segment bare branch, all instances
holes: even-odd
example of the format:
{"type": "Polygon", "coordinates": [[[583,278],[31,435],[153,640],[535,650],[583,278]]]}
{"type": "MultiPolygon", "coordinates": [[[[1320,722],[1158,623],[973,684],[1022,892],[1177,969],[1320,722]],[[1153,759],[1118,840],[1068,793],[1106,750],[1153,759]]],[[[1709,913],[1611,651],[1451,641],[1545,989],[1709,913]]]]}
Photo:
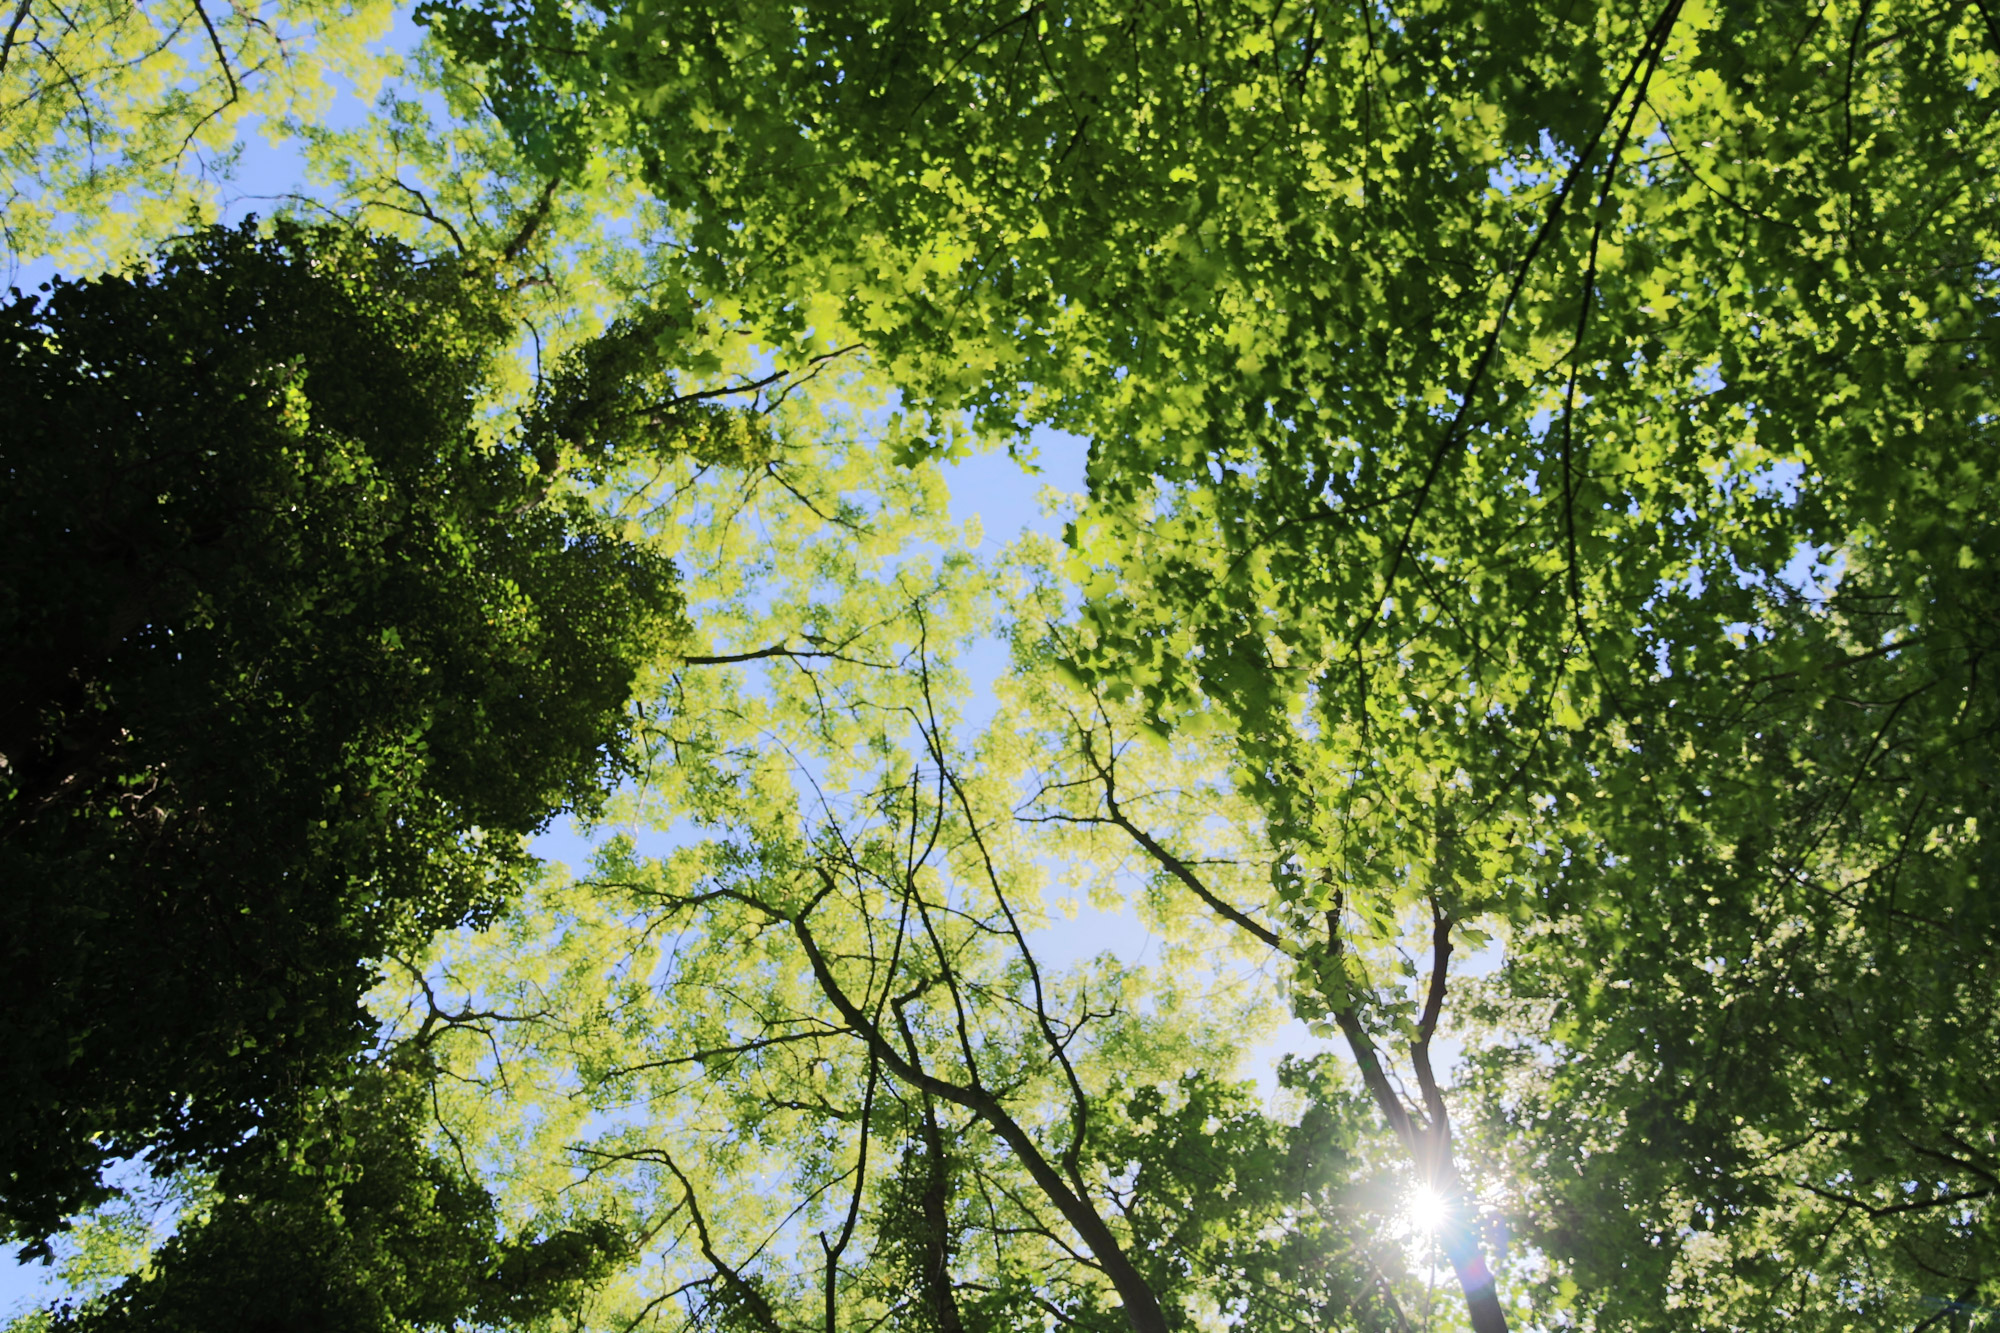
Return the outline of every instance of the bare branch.
{"type": "MultiPolygon", "coordinates": [[[[212,48],[219,62],[230,92],[226,105],[234,104],[240,98],[240,89],[219,37],[202,0],[194,0],[193,8],[205,30],[212,48]]],[[[25,12],[27,6],[24,2],[21,10],[25,12]]]]}
{"type": "Polygon", "coordinates": [[[445,1010],[439,1003],[435,992],[427,976],[410,961],[400,956],[390,955],[391,959],[409,973],[423,993],[427,1013],[417,1032],[409,1040],[415,1046],[426,1047],[445,1031],[470,1030],[491,1037],[490,1030],[481,1025],[487,1023],[529,1023],[548,1016],[545,1011],[527,1015],[518,1015],[489,1010],[474,1010],[469,1004],[455,1012],[445,1010]]]}
{"type": "Polygon", "coordinates": [[[1172,874],[1212,910],[1272,948],[1284,952],[1288,952],[1277,932],[1257,921],[1216,894],[1195,874],[1189,864],[1175,855],[1127,817],[1117,802],[1114,776],[1109,766],[1098,761],[1087,733],[1083,739],[1083,754],[1103,783],[1107,813],[1111,822],[1123,830],[1163,868],[1172,874]]]}
{"type": "Polygon", "coordinates": [[[637,1073],[695,1063],[702,1063],[722,1057],[742,1055],[777,1046],[832,1037],[852,1035],[850,1029],[828,1026],[824,1028],[757,1039],[736,1045],[706,1049],[684,1055],[620,1067],[607,1071],[605,1078],[615,1078],[637,1073]]]}
{"type": "Polygon", "coordinates": [[[1459,450],[1482,385],[1528,277],[1540,253],[1557,228],[1577,185],[1584,179],[1635,78],[1644,72],[1648,79],[1665,53],[1667,41],[1678,17],[1682,0],[1668,0],[1606,109],[1603,119],[1572,165],[1552,198],[1542,223],[1516,265],[1512,281],[1468,377],[1454,417],[1440,439],[1414,497],[1410,514],[1390,554],[1381,593],[1371,613],[1359,622],[1352,650],[1358,660],[1363,640],[1382,614],[1414,541],[1416,525],[1445,466],[1459,450]]]}
{"type": "Polygon", "coordinates": [[[878,1083],[880,1062],[871,1052],[860,1117],[860,1140],[857,1148],[854,1182],[849,1205],[838,1239],[830,1244],[822,1231],[819,1238],[825,1258],[824,1295],[824,1317],[826,1333],[837,1333],[837,1287],[840,1256],[850,1242],[857,1223],[866,1176],[873,1104],[878,1083]]]}
{"type": "MultiPolygon", "coordinates": [[[[1074,1192],[1020,1123],[1014,1119],[991,1092],[983,1088],[958,1085],[927,1073],[905,1058],[844,991],[801,913],[790,920],[824,996],[877,1052],[884,1065],[903,1083],[973,1112],[1007,1144],[1045,1196],[1079,1234],[1113,1282],[1124,1303],[1125,1313],[1134,1333],[1167,1333],[1167,1322],[1157,1297],[1087,1198],[1074,1192]]],[[[813,900],[816,904],[832,889],[829,875],[827,890],[813,900]]]]}
{"type": "MultiPolygon", "coordinates": [[[[688,655],[680,659],[685,666],[725,665],[777,658],[785,658],[800,663],[811,661],[831,661],[883,670],[894,670],[894,664],[875,662],[849,656],[835,649],[795,649],[784,643],[739,653],[688,655]]],[[[809,643],[813,641],[811,636],[806,636],[809,643]]]]}
{"type": "MultiPolygon", "coordinates": [[[[1430,1060],[1430,1045],[1440,1017],[1448,982],[1448,966],[1453,947],[1450,936],[1454,920],[1443,912],[1433,896],[1433,960],[1426,1001],[1410,1051],[1430,1125],[1431,1153],[1441,1156],[1449,1153],[1449,1118],[1430,1060]]],[[[1436,1163],[1428,1168],[1435,1175],[1436,1163]]]]}
{"type": "Polygon", "coordinates": [[[8,60],[14,47],[18,32],[30,12],[32,0],[20,0],[3,38],[0,38],[0,77],[4,77],[8,60]]]}
{"type": "Polygon", "coordinates": [[[1871,1218],[1877,1219],[1907,1212],[1920,1211],[1993,1197],[1997,1191],[1990,1188],[1953,1194],[1947,1193],[1938,1197],[1882,1206],[1873,1206],[1856,1197],[1823,1189],[1807,1182],[1797,1182],[1797,1187],[1826,1200],[1863,1211],[1871,1218]]]}
{"type": "Polygon", "coordinates": [[[689,404],[721,398],[760,393],[767,388],[786,382],[796,373],[802,372],[808,377],[814,375],[827,364],[862,348],[863,344],[853,343],[809,359],[798,372],[784,368],[758,379],[680,395],[664,400],[647,410],[657,413],[665,413],[689,404]]]}
{"type": "Polygon", "coordinates": [[[948,765],[937,731],[937,720],[927,671],[922,678],[926,706],[931,712],[930,725],[924,733],[943,780],[948,783],[965,817],[970,836],[978,851],[988,886],[1004,915],[1019,955],[1027,968],[1034,997],[1034,1015],[1048,1048],[1064,1072],[1071,1099],[1071,1137],[1062,1154],[1064,1168],[1079,1194],[1086,1189],[1080,1170],[1080,1157],[1088,1132],[1088,1101],[1063,1040],[1059,1040],[1050,1019],[1040,969],[1006,893],[971,802],[955,771],[948,765]]]}
{"type": "Polygon", "coordinates": [[[739,1271],[723,1260],[715,1250],[691,1183],[671,1157],[664,1150],[655,1150],[651,1157],[667,1167],[683,1189],[685,1202],[696,1231],[698,1243],[704,1258],[724,1280],[731,1291],[767,1333],[782,1333],[775,1312],[762,1292],[739,1271]]]}
{"type": "Polygon", "coordinates": [[[417,200],[418,206],[414,209],[386,203],[382,206],[429,221],[445,230],[452,240],[455,248],[462,254],[466,253],[468,248],[462,235],[453,223],[436,212],[425,192],[405,182],[398,176],[387,177],[386,183],[403,191],[417,200]]]}

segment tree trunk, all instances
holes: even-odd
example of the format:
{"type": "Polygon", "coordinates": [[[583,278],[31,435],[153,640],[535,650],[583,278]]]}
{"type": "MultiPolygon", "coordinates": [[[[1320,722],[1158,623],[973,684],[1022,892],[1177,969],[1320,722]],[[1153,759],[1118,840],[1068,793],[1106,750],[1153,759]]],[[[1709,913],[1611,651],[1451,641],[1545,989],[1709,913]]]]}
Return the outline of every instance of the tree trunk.
{"type": "Polygon", "coordinates": [[[1447,1223],[1440,1236],[1440,1242],[1459,1282],[1468,1308],[1474,1333],[1507,1333],[1508,1323],[1497,1297],[1495,1281],[1476,1236],[1460,1221],[1454,1219],[1447,1223]]]}

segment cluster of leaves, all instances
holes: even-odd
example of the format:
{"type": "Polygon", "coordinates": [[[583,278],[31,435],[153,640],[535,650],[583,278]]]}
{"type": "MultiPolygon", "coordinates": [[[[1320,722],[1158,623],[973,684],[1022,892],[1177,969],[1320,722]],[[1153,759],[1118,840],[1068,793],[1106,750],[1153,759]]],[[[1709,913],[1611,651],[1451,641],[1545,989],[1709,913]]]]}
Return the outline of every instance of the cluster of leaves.
{"type": "Polygon", "coordinates": [[[399,1059],[369,1068],[336,1092],[317,1092],[263,1127],[256,1140],[221,1169],[202,1208],[150,1258],[146,1271],[84,1305],[58,1307],[44,1327],[64,1333],[204,1333],[224,1324],[258,1333],[400,1333],[411,1328],[452,1330],[469,1318],[483,1325],[536,1328],[569,1306],[627,1257],[628,1240],[618,1225],[603,1219],[576,1219],[542,1233],[502,1237],[492,1197],[458,1164],[425,1149],[430,1093],[420,1058],[407,1051],[399,1059]]]}
{"type": "Polygon", "coordinates": [[[498,909],[531,862],[519,840],[559,810],[592,808],[620,756],[634,677],[680,629],[680,599],[672,564],[626,541],[577,496],[551,490],[535,460],[547,442],[484,438],[474,395],[502,324],[489,290],[453,266],[420,262],[396,244],[281,228],[267,238],[250,229],[202,232],[148,268],[9,302],[0,341],[12,394],[0,514],[0,754],[5,1099],[0,1100],[6,1226],[39,1240],[79,1206],[104,1197],[101,1163],[147,1150],[162,1169],[224,1151],[271,1109],[338,1073],[372,1030],[360,1002],[380,953],[498,909]]]}
{"type": "Polygon", "coordinates": [[[385,59],[371,48],[389,29],[393,7],[385,0],[251,0],[225,5],[192,0],[146,5],[103,0],[60,3],[16,0],[0,12],[0,254],[9,276],[26,260],[114,267],[187,225],[190,212],[212,221],[225,182],[237,168],[246,127],[320,118],[343,82],[366,94],[385,71],[385,59]]]}
{"type": "Polygon", "coordinates": [[[1995,815],[1994,733],[2000,702],[1980,667],[1992,650],[1993,582],[1983,561],[1917,615],[1869,569],[1851,570],[1815,625],[1798,627],[1816,661],[1768,673],[1737,711],[1685,719],[1692,743],[1731,759],[1726,772],[1698,769],[1650,744],[1630,780],[1654,817],[1575,840],[1545,928],[1568,947],[1518,950],[1487,1010],[1497,1038],[1477,1062],[1490,1144],[1520,1189],[1519,1213],[1541,1245],[1575,1258],[1576,1306],[1617,1327],[1672,1326],[1657,1293],[1741,1328],[1919,1325],[1990,1303],[2000,1245],[2000,1152],[1990,1116],[2000,1039],[1993,971],[2000,930],[1990,828],[1995,815]]]}

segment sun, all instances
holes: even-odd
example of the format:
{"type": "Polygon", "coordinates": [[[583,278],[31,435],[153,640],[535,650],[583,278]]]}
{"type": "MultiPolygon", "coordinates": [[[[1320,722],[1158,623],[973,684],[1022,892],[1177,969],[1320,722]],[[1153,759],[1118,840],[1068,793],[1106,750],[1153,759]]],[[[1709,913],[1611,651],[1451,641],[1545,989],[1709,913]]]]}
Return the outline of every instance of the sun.
{"type": "Polygon", "coordinates": [[[1427,1185],[1419,1185],[1409,1198],[1406,1209],[1409,1220],[1414,1228],[1427,1236],[1436,1234],[1446,1219],[1449,1204],[1444,1197],[1427,1185]]]}

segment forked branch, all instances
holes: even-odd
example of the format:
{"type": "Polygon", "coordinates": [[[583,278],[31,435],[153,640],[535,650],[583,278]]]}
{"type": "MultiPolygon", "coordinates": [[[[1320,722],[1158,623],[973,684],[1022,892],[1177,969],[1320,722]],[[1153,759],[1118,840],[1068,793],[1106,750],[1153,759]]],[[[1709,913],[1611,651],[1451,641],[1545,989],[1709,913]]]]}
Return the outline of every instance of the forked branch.
{"type": "MultiPolygon", "coordinates": [[[[911,1088],[968,1110],[985,1123],[1013,1152],[1047,1200],[1054,1205],[1087,1246],[1120,1295],[1133,1333],[1167,1333],[1167,1322],[1158,1298],[1090,1201],[1075,1190],[1029,1134],[992,1092],[983,1087],[962,1085],[931,1074],[906,1057],[859,1005],[845,992],[807,922],[811,907],[787,918],[807,957],[819,989],[853,1030],[860,1034],[888,1072],[911,1088]]],[[[833,890],[831,875],[822,870],[825,886],[814,905],[833,890]]]]}

